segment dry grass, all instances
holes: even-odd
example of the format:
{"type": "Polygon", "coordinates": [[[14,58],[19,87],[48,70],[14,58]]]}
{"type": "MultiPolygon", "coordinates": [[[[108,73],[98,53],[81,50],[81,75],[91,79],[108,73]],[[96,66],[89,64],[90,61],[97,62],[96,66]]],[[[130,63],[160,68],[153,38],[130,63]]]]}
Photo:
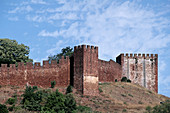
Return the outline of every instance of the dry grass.
{"type": "MultiPolygon", "coordinates": [[[[150,106],[154,106],[158,104],[162,101],[164,101],[170,98],[167,97],[148,90],[147,89],[142,87],[135,84],[129,83],[125,83],[118,82],[114,83],[103,83],[99,85],[99,86],[102,91],[103,92],[100,92],[99,96],[84,96],[77,93],[76,89],[73,89],[73,93],[78,105],[82,105],[90,107],[95,111],[101,112],[106,113],[104,112],[120,113],[124,112],[131,113],[143,113],[145,112],[145,108],[149,105],[150,106]]],[[[21,95],[23,94],[25,87],[11,86],[2,86],[0,89],[0,102],[1,104],[5,103],[7,99],[11,97],[15,94],[17,94],[19,98],[18,99],[18,104],[21,99],[21,95]]],[[[60,92],[65,93],[66,89],[65,87],[56,87],[50,90],[54,91],[58,88],[60,92]]],[[[44,88],[40,88],[38,89],[42,89],[44,88]]]]}

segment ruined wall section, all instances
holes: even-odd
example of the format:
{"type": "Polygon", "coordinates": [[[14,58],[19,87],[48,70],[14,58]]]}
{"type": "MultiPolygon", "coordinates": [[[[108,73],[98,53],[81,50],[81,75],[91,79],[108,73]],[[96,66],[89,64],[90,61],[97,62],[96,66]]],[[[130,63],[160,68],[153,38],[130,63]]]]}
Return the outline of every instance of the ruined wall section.
{"type": "Polygon", "coordinates": [[[80,46],[75,46],[74,49],[74,87],[80,91],[85,95],[97,95],[98,93],[98,47],[91,46],[87,45],[82,45],[80,46]]]}
{"type": "Polygon", "coordinates": [[[99,82],[115,82],[116,78],[119,82],[121,80],[122,74],[122,69],[121,65],[112,60],[108,61],[100,60],[99,58],[98,63],[98,68],[99,78],[99,82]]]}
{"type": "Polygon", "coordinates": [[[117,57],[117,61],[122,67],[122,77],[126,76],[129,79],[134,83],[136,83],[144,87],[145,87],[150,90],[157,92],[158,90],[158,66],[157,59],[158,57],[156,53],[154,57],[153,54],[149,55],[150,54],[144,55],[146,54],[136,54],[132,55],[134,54],[127,55],[129,54],[123,55],[125,54],[122,54],[117,57]]]}
{"type": "Polygon", "coordinates": [[[43,66],[40,65],[40,62],[35,62],[34,65],[32,63],[28,63],[25,65],[21,62],[18,63],[18,67],[15,66],[15,64],[11,64],[8,68],[6,64],[1,64],[0,71],[0,85],[12,85],[23,86],[27,84],[32,85],[40,86],[45,87],[49,87],[51,83],[51,81],[56,81],[56,85],[59,86],[65,86],[69,85],[70,77],[70,62],[68,56],[65,60],[63,56],[62,59],[59,60],[59,64],[57,64],[57,61],[52,61],[50,65],[48,61],[43,61],[43,66]]]}

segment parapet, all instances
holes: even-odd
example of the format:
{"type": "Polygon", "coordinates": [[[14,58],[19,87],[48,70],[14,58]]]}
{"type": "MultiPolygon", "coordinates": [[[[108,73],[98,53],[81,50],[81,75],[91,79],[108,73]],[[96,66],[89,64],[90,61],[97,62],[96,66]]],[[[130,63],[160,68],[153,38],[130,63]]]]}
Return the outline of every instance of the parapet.
{"type": "Polygon", "coordinates": [[[68,64],[69,62],[69,58],[67,55],[65,59],[63,55],[62,57],[59,61],[59,63],[56,62],[58,61],[51,61],[51,62],[50,64],[48,60],[44,60],[43,63],[42,67],[40,62],[35,62],[34,64],[31,62],[23,63],[25,62],[18,62],[18,66],[15,65],[17,64],[10,64],[8,68],[7,65],[8,64],[1,64],[0,70],[4,71],[9,69],[9,70],[13,71],[11,70],[17,70],[17,69],[21,70],[28,69],[35,69],[46,68],[57,67],[64,64],[68,64]]]}
{"type": "Polygon", "coordinates": [[[129,53],[123,54],[123,53],[119,55],[120,57],[120,55],[127,58],[142,58],[146,59],[157,58],[158,56],[158,54],[139,54],[141,53],[135,54],[131,54],[133,53],[127,54],[129,53]]]}
{"type": "Polygon", "coordinates": [[[91,50],[93,52],[98,53],[98,47],[97,46],[83,45],[77,45],[79,46],[74,46],[74,51],[81,50],[86,51],[90,51],[91,50]]]}

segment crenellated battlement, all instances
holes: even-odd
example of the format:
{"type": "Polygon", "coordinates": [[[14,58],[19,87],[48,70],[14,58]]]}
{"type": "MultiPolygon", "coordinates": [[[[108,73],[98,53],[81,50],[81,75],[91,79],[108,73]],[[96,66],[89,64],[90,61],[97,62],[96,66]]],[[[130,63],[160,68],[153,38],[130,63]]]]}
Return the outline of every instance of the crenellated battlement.
{"type": "Polygon", "coordinates": [[[143,54],[137,53],[139,54],[135,54],[129,53],[131,54],[127,53],[123,54],[123,53],[119,55],[127,58],[138,58],[151,59],[159,57],[158,56],[158,54],[143,54]]]}
{"type": "Polygon", "coordinates": [[[25,62],[18,62],[18,66],[15,64],[10,64],[8,68],[7,65],[8,64],[1,64],[0,69],[1,70],[9,70],[7,69],[12,70],[23,70],[28,69],[26,70],[31,69],[42,69],[51,68],[58,67],[69,62],[69,58],[67,55],[65,59],[63,55],[61,59],[59,59],[59,63],[56,62],[58,61],[51,61],[51,62],[50,64],[48,60],[44,60],[42,65],[42,67],[40,62],[34,62],[34,64],[31,62],[23,63],[25,62]]]}
{"type": "Polygon", "coordinates": [[[135,54],[129,53],[131,54],[125,53],[127,54],[121,54],[116,58],[116,62],[120,64],[122,67],[122,76],[125,76],[130,79],[134,83],[136,83],[142,86],[148,88],[146,89],[152,90],[156,92],[158,92],[158,54],[135,54]]]}
{"type": "Polygon", "coordinates": [[[83,45],[77,45],[79,46],[74,46],[74,51],[82,50],[86,51],[90,51],[91,50],[93,52],[98,53],[98,47],[97,46],[83,45]]]}
{"type": "Polygon", "coordinates": [[[109,82],[120,81],[122,77],[126,77],[132,81],[132,83],[136,83],[148,89],[153,91],[158,92],[158,54],[140,54],[142,53],[137,54],[127,53],[125,54],[123,53],[116,57],[116,62],[112,60],[106,61],[98,58],[98,46],[83,45],[79,45],[74,47],[74,53],[71,58],[62,56],[58,63],[58,61],[53,61],[49,62],[48,60],[44,60],[42,66],[40,62],[34,62],[34,64],[30,62],[25,63],[21,62],[17,62],[17,66],[14,64],[6,65],[8,64],[1,64],[0,69],[0,85],[12,85],[23,86],[27,84],[45,87],[49,87],[51,81],[56,81],[56,86],[67,86],[70,84],[74,86],[77,90],[79,92],[85,95],[91,95],[95,96],[99,94],[98,90],[99,86],[98,82],[109,82]]]}
{"type": "Polygon", "coordinates": [[[70,69],[70,61],[69,57],[64,58],[64,56],[62,56],[62,57],[59,61],[59,63],[56,62],[58,61],[51,61],[51,63],[50,64],[48,60],[44,60],[42,65],[42,67],[40,62],[35,62],[34,64],[30,62],[25,63],[21,62],[16,63],[19,65],[11,64],[10,63],[9,67],[7,67],[7,64],[1,64],[0,71],[0,85],[12,85],[23,86],[27,84],[31,85],[35,85],[45,87],[49,87],[51,81],[56,81],[56,85],[61,86],[65,86],[69,85],[70,69]]]}

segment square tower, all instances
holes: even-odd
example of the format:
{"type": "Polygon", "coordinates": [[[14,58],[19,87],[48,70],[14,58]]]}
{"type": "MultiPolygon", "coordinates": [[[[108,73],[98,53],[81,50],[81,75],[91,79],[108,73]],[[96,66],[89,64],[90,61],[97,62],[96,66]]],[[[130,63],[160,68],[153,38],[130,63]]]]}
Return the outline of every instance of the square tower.
{"type": "Polygon", "coordinates": [[[73,86],[80,92],[85,95],[98,95],[98,47],[91,46],[87,45],[82,45],[80,46],[75,46],[74,49],[74,84],[73,86]]]}
{"type": "Polygon", "coordinates": [[[124,77],[124,76],[131,80],[134,83],[136,83],[148,89],[153,91],[158,92],[158,56],[156,53],[155,55],[151,54],[132,54],[128,55],[130,54],[123,55],[125,54],[121,54],[116,58],[116,62],[120,64],[122,67],[122,77],[124,77]]]}

